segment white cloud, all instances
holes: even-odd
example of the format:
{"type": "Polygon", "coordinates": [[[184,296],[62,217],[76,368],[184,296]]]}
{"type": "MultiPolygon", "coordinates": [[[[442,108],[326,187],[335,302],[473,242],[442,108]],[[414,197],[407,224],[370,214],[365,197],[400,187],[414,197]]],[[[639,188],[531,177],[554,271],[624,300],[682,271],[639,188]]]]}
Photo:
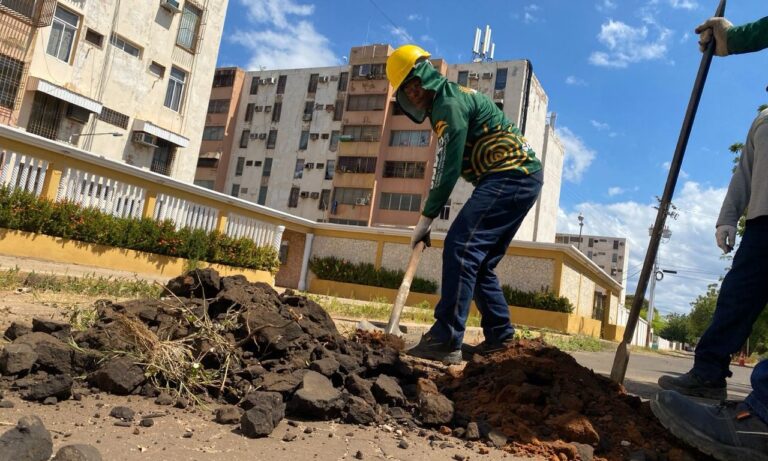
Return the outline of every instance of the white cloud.
{"type": "Polygon", "coordinates": [[[587,86],[587,82],[584,80],[575,76],[571,75],[569,75],[568,77],[567,75],[565,82],[567,85],[576,86],[587,86]]]}
{"type": "MultiPolygon", "coordinates": [[[[679,218],[675,220],[668,219],[667,224],[672,232],[671,238],[659,248],[659,264],[662,269],[678,270],[678,274],[665,274],[665,278],[656,285],[656,307],[663,313],[675,312],[684,313],[689,311],[691,301],[705,291],[707,285],[718,281],[728,263],[720,259],[721,251],[716,247],[714,239],[714,226],[726,189],[705,187],[691,180],[678,187],[678,193],[673,201],[679,212],[679,218]]],[[[580,211],[585,216],[583,234],[622,237],[628,239],[630,252],[628,266],[629,283],[627,294],[634,293],[649,241],[648,228],[654,223],[657,211],[652,206],[657,204],[655,200],[648,203],[629,201],[607,204],[591,202],[578,203],[568,210],[561,209],[558,216],[558,232],[579,233],[577,216],[580,211]]],[[[563,192],[568,193],[567,186],[563,192]]]]}
{"type": "Polygon", "coordinates": [[[608,190],[608,196],[613,197],[619,195],[620,195],[626,192],[626,190],[620,187],[616,186],[617,187],[610,187],[608,190]]]}
{"type": "MultiPolygon", "coordinates": [[[[671,162],[670,161],[666,161],[661,164],[662,169],[668,172],[669,171],[671,166],[671,162]]],[[[686,171],[681,169],[679,173],[679,177],[683,179],[687,179],[691,176],[686,171]]]]}
{"type": "Polygon", "coordinates": [[[398,27],[387,25],[387,29],[394,38],[397,41],[392,44],[396,47],[405,44],[412,43],[414,42],[413,38],[404,27],[398,27]]]}
{"type": "Polygon", "coordinates": [[[600,33],[598,35],[598,41],[606,47],[608,51],[596,51],[591,54],[589,62],[594,65],[603,67],[626,68],[630,64],[645,61],[663,59],[667,54],[667,43],[671,35],[671,30],[652,23],[647,18],[644,26],[633,27],[623,22],[610,19],[606,23],[602,24],[600,33]],[[652,37],[648,25],[653,26],[657,31],[656,36],[652,37]]]}
{"type": "Polygon", "coordinates": [[[601,12],[603,12],[616,9],[617,5],[615,1],[609,0],[602,0],[596,4],[596,9],[601,12]]]}
{"type": "Polygon", "coordinates": [[[577,183],[580,182],[584,174],[596,156],[596,152],[585,145],[584,141],[576,135],[568,128],[564,126],[558,129],[558,135],[564,146],[565,150],[565,154],[563,166],[563,177],[568,181],[577,183]]]}
{"type": "Polygon", "coordinates": [[[417,21],[422,19],[422,16],[418,14],[411,14],[407,16],[407,20],[410,21],[417,21]]]}
{"type": "Polygon", "coordinates": [[[247,8],[249,21],[255,24],[250,30],[236,30],[227,40],[242,45],[250,52],[248,69],[261,69],[316,67],[339,64],[340,60],[331,49],[329,39],[317,31],[312,23],[304,18],[311,16],[314,12],[314,4],[300,4],[293,0],[239,0],[247,8]]]}
{"type": "Polygon", "coordinates": [[[669,3],[672,8],[677,9],[693,10],[697,9],[699,5],[696,1],[692,0],[669,0],[669,3]]]}
{"type": "Polygon", "coordinates": [[[534,23],[539,21],[539,19],[536,15],[537,12],[540,11],[540,7],[536,4],[529,4],[524,7],[523,21],[527,24],[534,23]]]}
{"type": "Polygon", "coordinates": [[[607,123],[594,120],[590,120],[591,125],[597,129],[598,131],[602,131],[609,130],[611,126],[607,123]]]}

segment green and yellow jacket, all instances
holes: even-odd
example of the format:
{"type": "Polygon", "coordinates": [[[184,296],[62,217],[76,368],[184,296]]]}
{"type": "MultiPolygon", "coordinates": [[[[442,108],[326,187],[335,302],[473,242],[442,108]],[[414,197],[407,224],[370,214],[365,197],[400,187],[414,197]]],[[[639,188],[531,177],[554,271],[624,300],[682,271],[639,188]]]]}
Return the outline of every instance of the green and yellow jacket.
{"type": "Polygon", "coordinates": [[[397,101],[404,113],[416,123],[421,123],[429,116],[432,128],[438,137],[437,150],[430,191],[422,213],[426,217],[433,218],[438,215],[446,203],[459,177],[476,184],[485,176],[491,173],[514,170],[529,174],[539,171],[542,165],[516,126],[506,119],[505,115],[487,96],[448,80],[435,69],[427,60],[414,67],[412,76],[421,78],[422,88],[436,92],[430,111],[421,111],[410,104],[402,89],[404,84],[399,89],[396,96],[397,101]]]}
{"type": "Polygon", "coordinates": [[[727,33],[727,42],[729,54],[739,54],[758,51],[768,47],[768,16],[755,22],[730,28],[727,33]]]}

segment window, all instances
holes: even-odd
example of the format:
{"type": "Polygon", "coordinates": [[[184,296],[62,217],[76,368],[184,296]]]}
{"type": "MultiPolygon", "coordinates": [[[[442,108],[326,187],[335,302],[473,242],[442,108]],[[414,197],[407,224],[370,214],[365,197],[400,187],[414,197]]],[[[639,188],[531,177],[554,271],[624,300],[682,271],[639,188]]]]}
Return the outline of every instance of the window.
{"type": "Polygon", "coordinates": [[[390,138],[390,146],[399,146],[424,147],[429,145],[430,139],[430,130],[392,130],[390,138]]]}
{"type": "Polygon", "coordinates": [[[352,70],[353,74],[353,78],[383,78],[385,75],[385,63],[379,63],[377,64],[368,64],[354,65],[352,70]]]}
{"type": "Polygon", "coordinates": [[[253,166],[253,161],[251,160],[245,162],[245,166],[248,167],[253,166]]]}
{"type": "Polygon", "coordinates": [[[21,82],[24,68],[24,62],[8,57],[4,55],[0,55],[0,106],[13,109],[21,82]]]}
{"type": "Polygon", "coordinates": [[[327,220],[329,223],[336,224],[349,225],[365,227],[368,225],[367,221],[355,220],[343,219],[331,218],[327,220]]]}
{"type": "Polygon", "coordinates": [[[342,117],[344,109],[344,101],[343,99],[340,99],[336,100],[334,108],[333,121],[338,121],[342,120],[342,117]]]}
{"type": "Polygon", "coordinates": [[[347,110],[352,111],[360,111],[383,110],[386,103],[386,95],[350,95],[347,101],[347,110]]]}
{"type": "Polygon", "coordinates": [[[247,148],[250,135],[250,130],[247,129],[242,131],[239,146],[241,148],[247,148]]]}
{"type": "Polygon", "coordinates": [[[273,104],[272,115],[272,122],[280,122],[282,104],[278,102],[277,102],[273,104]]]}
{"type": "Polygon", "coordinates": [[[271,171],[273,160],[272,158],[267,157],[266,159],[265,157],[262,173],[262,177],[267,177],[271,176],[271,171]]]}
{"type": "Polygon", "coordinates": [[[318,209],[320,210],[324,210],[328,208],[330,200],[330,189],[322,189],[318,205],[318,209]]]}
{"type": "Polygon", "coordinates": [[[369,201],[371,196],[371,189],[363,188],[350,188],[338,187],[334,189],[334,201],[336,201],[340,204],[354,205],[363,204],[359,202],[369,201]]]}
{"type": "Polygon", "coordinates": [[[377,157],[361,157],[343,156],[338,158],[337,167],[337,171],[341,172],[358,173],[375,173],[377,157]]]}
{"type": "Polygon", "coordinates": [[[444,220],[449,220],[450,216],[451,204],[451,199],[449,198],[446,203],[441,210],[439,215],[439,219],[444,220]]]}
{"type": "Polygon", "coordinates": [[[388,178],[424,179],[426,163],[422,162],[391,161],[387,161],[384,165],[383,177],[388,178]]]}
{"type": "Polygon", "coordinates": [[[257,199],[257,204],[261,205],[265,205],[267,196],[268,188],[268,186],[260,186],[259,191],[257,199]]]}
{"type": "Polygon", "coordinates": [[[299,146],[299,150],[306,150],[308,145],[309,135],[309,131],[305,130],[301,132],[299,146]]]}
{"type": "Polygon", "coordinates": [[[100,120],[123,129],[127,129],[129,120],[129,116],[103,106],[98,118],[100,120]]]}
{"type": "Polygon", "coordinates": [[[79,23],[79,16],[57,5],[51,27],[49,39],[46,51],[49,55],[53,56],[65,62],[69,62],[73,46],[79,23]]]}
{"type": "Polygon", "coordinates": [[[256,95],[258,92],[259,82],[259,78],[257,77],[253,77],[251,81],[251,83],[249,93],[251,95],[256,95]]]}
{"type": "Polygon", "coordinates": [[[278,79],[276,94],[284,94],[287,82],[287,76],[285,75],[280,75],[278,79]]]}
{"type": "Polygon", "coordinates": [[[176,44],[189,50],[196,50],[196,45],[202,11],[188,1],[186,1],[183,10],[176,42],[176,44]]]}
{"type": "Polygon", "coordinates": [[[355,125],[348,125],[343,127],[343,136],[350,137],[352,141],[375,142],[379,140],[381,126],[355,125]]]}
{"type": "Polygon", "coordinates": [[[288,207],[291,208],[295,208],[298,206],[298,202],[300,190],[298,187],[292,187],[290,191],[290,193],[288,203],[288,207]]]}
{"type": "Polygon", "coordinates": [[[229,110],[230,99],[210,99],[207,113],[225,113],[229,110]]]}
{"type": "Polygon", "coordinates": [[[593,255],[593,251],[591,250],[589,250],[587,254],[588,258],[591,259],[592,259],[593,255]]]}
{"type": "Polygon", "coordinates": [[[204,127],[202,139],[204,141],[218,141],[223,140],[224,136],[224,126],[208,126],[204,127]]]}
{"type": "Polygon", "coordinates": [[[499,68],[497,70],[494,89],[497,90],[501,90],[505,89],[507,81],[507,74],[508,68],[499,68]]]}
{"type": "Polygon", "coordinates": [[[589,238],[588,241],[588,247],[592,248],[594,245],[594,240],[593,238],[589,238]]]}
{"type": "Polygon", "coordinates": [[[242,176],[244,168],[245,157],[238,157],[237,160],[235,170],[235,176],[242,176]]]}
{"type": "Polygon", "coordinates": [[[338,80],[337,90],[340,92],[346,92],[347,90],[348,83],[349,77],[349,73],[347,72],[341,72],[339,76],[339,82],[338,80]]]}
{"type": "Polygon", "coordinates": [[[307,91],[309,93],[314,93],[317,91],[317,87],[319,78],[319,74],[310,74],[310,78],[307,91]]]}
{"type": "Polygon", "coordinates": [[[110,40],[110,44],[117,48],[122,50],[126,53],[132,56],[139,58],[141,54],[141,49],[137,46],[132,44],[116,34],[112,33],[110,40]]]}
{"type": "Polygon", "coordinates": [[[614,250],[618,250],[619,248],[619,240],[614,240],[613,243],[613,248],[614,250]]]}
{"type": "Polygon", "coordinates": [[[328,161],[327,159],[325,174],[324,179],[327,180],[332,180],[334,176],[335,168],[335,159],[329,159],[328,161]]]}
{"type": "Polygon", "coordinates": [[[383,210],[406,211],[416,212],[420,211],[421,201],[421,195],[419,194],[382,193],[379,208],[383,210]]]}
{"type": "Polygon", "coordinates": [[[85,41],[94,45],[100,48],[103,46],[104,35],[99,33],[93,29],[87,28],[85,36],[85,41]]]}
{"type": "Polygon", "coordinates": [[[294,179],[300,179],[303,177],[304,165],[305,163],[304,159],[297,159],[296,162],[294,172],[294,179]]]}
{"type": "Polygon", "coordinates": [[[231,87],[234,85],[235,71],[234,69],[220,69],[215,71],[212,87],[216,88],[221,87],[231,87]]]}
{"type": "Polygon", "coordinates": [[[308,121],[312,119],[312,117],[314,109],[314,101],[305,101],[305,105],[303,113],[303,119],[304,121],[308,121]]]}
{"type": "Polygon", "coordinates": [[[181,108],[184,92],[184,88],[187,74],[182,70],[174,66],[171,69],[164,105],[173,110],[178,112],[181,108]]]}
{"type": "Polygon", "coordinates": [[[197,179],[199,180],[194,180],[194,185],[208,189],[213,190],[214,188],[215,181],[213,180],[201,180],[197,179]]]}
{"type": "Polygon", "coordinates": [[[253,103],[248,103],[246,107],[245,115],[244,117],[244,121],[248,122],[252,120],[254,111],[255,104],[253,103]]]}
{"type": "Polygon", "coordinates": [[[274,149],[276,145],[277,134],[278,134],[277,130],[270,130],[268,135],[266,147],[268,149],[274,149]]]}
{"type": "Polygon", "coordinates": [[[614,253],[613,255],[612,253],[612,263],[617,263],[618,261],[618,254],[614,253]]]}
{"type": "Polygon", "coordinates": [[[165,67],[154,61],[152,61],[148,69],[150,73],[160,78],[163,78],[165,74],[165,67]]]}
{"type": "Polygon", "coordinates": [[[331,133],[329,145],[329,151],[334,152],[337,150],[339,140],[340,132],[337,130],[333,130],[331,133]]]}
{"type": "Polygon", "coordinates": [[[458,74],[457,83],[460,85],[464,86],[468,86],[468,71],[459,71],[458,74]]]}
{"type": "Polygon", "coordinates": [[[230,195],[236,197],[238,197],[240,192],[240,185],[238,184],[232,184],[231,193],[230,195]]]}

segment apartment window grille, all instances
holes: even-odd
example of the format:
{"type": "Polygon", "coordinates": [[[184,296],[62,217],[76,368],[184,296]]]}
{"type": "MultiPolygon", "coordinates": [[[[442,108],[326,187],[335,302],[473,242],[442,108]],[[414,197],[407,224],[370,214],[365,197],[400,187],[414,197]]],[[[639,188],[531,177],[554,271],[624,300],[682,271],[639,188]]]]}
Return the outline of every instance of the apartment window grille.
{"type": "Polygon", "coordinates": [[[253,103],[248,103],[246,107],[246,109],[244,117],[244,121],[249,122],[252,120],[254,111],[255,104],[253,103]]]}
{"type": "Polygon", "coordinates": [[[416,212],[420,211],[421,201],[421,194],[415,194],[387,193],[385,191],[381,196],[381,200],[378,207],[383,210],[404,211],[416,212]]]}
{"type": "Polygon", "coordinates": [[[310,78],[309,80],[307,92],[310,93],[314,93],[318,90],[317,89],[319,78],[319,74],[310,74],[310,78]]]}
{"type": "Polygon", "coordinates": [[[314,110],[314,101],[305,101],[305,106],[303,112],[304,117],[304,121],[308,121],[305,119],[309,118],[309,120],[311,120],[314,110]]]}
{"type": "Polygon", "coordinates": [[[294,208],[298,207],[298,201],[300,192],[300,188],[298,187],[292,187],[290,191],[288,203],[288,207],[290,208],[294,208]]]}
{"type": "Polygon", "coordinates": [[[329,151],[334,152],[337,150],[338,145],[339,141],[340,133],[338,130],[333,130],[331,133],[330,137],[329,146],[329,151]]]}
{"type": "Polygon", "coordinates": [[[261,205],[265,205],[267,196],[268,188],[268,186],[261,186],[259,189],[257,200],[257,204],[261,205]]]}
{"type": "Polygon", "coordinates": [[[406,146],[413,147],[425,147],[429,145],[430,141],[430,131],[426,130],[392,130],[390,138],[390,146],[395,146],[402,147],[406,146]]]}
{"type": "Polygon", "coordinates": [[[337,159],[337,171],[341,172],[356,173],[367,173],[365,174],[375,173],[377,157],[364,157],[342,156],[337,159]]]}
{"type": "Polygon", "coordinates": [[[259,78],[255,76],[254,76],[251,81],[249,92],[250,95],[254,95],[258,94],[259,82],[259,78]]]}
{"type": "Polygon", "coordinates": [[[331,159],[327,160],[324,178],[326,180],[331,180],[334,178],[335,166],[335,159],[331,159]]]}
{"type": "Polygon", "coordinates": [[[347,72],[341,72],[339,76],[339,82],[338,80],[337,90],[340,92],[346,92],[347,90],[348,83],[349,77],[349,73],[347,72]]]}
{"type": "Polygon", "coordinates": [[[164,105],[169,108],[177,112],[180,110],[183,100],[185,85],[187,76],[186,72],[174,66],[171,69],[164,105]]]}
{"type": "Polygon", "coordinates": [[[354,65],[352,70],[353,78],[385,78],[385,63],[378,63],[376,64],[368,64],[354,65]]]}
{"type": "Polygon", "coordinates": [[[347,110],[352,111],[362,111],[383,110],[386,103],[386,95],[350,95],[347,101],[347,110]]]}
{"type": "Polygon", "coordinates": [[[425,175],[426,163],[422,162],[392,161],[387,161],[384,165],[383,177],[388,178],[420,179],[423,179],[425,175]]]}
{"type": "Polygon", "coordinates": [[[50,139],[57,139],[58,130],[61,119],[63,101],[59,99],[40,92],[35,92],[35,95],[29,121],[27,127],[28,132],[50,139]]]}
{"type": "Polygon", "coordinates": [[[457,83],[460,85],[464,86],[468,86],[468,76],[469,72],[467,71],[459,71],[458,74],[457,83]]]}
{"type": "Polygon", "coordinates": [[[103,46],[104,35],[92,29],[88,28],[85,35],[85,41],[96,46],[100,48],[103,46]]]}
{"type": "Polygon", "coordinates": [[[165,74],[165,67],[154,61],[152,61],[148,68],[149,72],[154,75],[160,78],[163,78],[165,74]]]}
{"type": "Polygon", "coordinates": [[[24,71],[24,62],[14,59],[4,55],[0,55],[0,106],[12,109],[14,108],[16,100],[21,83],[24,71]]]}
{"type": "Polygon", "coordinates": [[[127,129],[129,120],[129,116],[103,106],[98,118],[100,120],[123,129],[127,129]]]}
{"type": "Polygon", "coordinates": [[[278,81],[276,90],[276,94],[284,94],[285,92],[286,87],[287,83],[287,76],[285,75],[281,75],[278,77],[278,81]]]}
{"type": "Polygon", "coordinates": [[[215,71],[212,87],[216,88],[221,87],[231,87],[234,85],[235,71],[234,69],[221,69],[215,71]]]}
{"type": "Polygon", "coordinates": [[[271,171],[273,162],[273,158],[266,157],[264,161],[262,172],[262,177],[270,177],[271,175],[271,171]]]}
{"type": "Polygon", "coordinates": [[[502,90],[506,88],[508,68],[499,68],[496,72],[496,76],[494,88],[496,90],[502,90]]]}
{"type": "Polygon", "coordinates": [[[239,145],[240,148],[247,148],[250,136],[250,130],[247,129],[242,131],[240,140],[239,145]]]}
{"type": "Polygon", "coordinates": [[[234,197],[238,197],[240,193],[240,184],[232,184],[231,190],[231,194],[230,195],[234,197]]]}
{"type": "Polygon", "coordinates": [[[351,137],[351,141],[366,142],[378,142],[380,135],[380,126],[358,125],[348,125],[343,127],[343,131],[342,134],[346,137],[351,137]]]}
{"type": "Polygon", "coordinates": [[[334,108],[333,121],[338,121],[342,120],[343,113],[344,109],[344,99],[340,99],[335,102],[334,108]]]}
{"type": "Polygon", "coordinates": [[[270,130],[268,136],[266,146],[267,149],[274,149],[276,145],[277,136],[278,132],[277,130],[270,130]]]}
{"type": "Polygon", "coordinates": [[[369,201],[371,196],[371,189],[363,188],[354,188],[336,187],[333,192],[334,200],[340,204],[353,205],[357,205],[365,201],[369,201]]]}
{"type": "Polygon", "coordinates": [[[301,132],[299,146],[299,150],[306,150],[308,146],[309,135],[309,131],[305,130],[301,132]]]}
{"type": "Polygon", "coordinates": [[[223,126],[208,126],[204,128],[202,138],[203,141],[218,141],[223,140],[225,130],[223,126]]]}
{"type": "Polygon", "coordinates": [[[274,103],[272,111],[272,122],[279,122],[281,117],[281,115],[282,103],[274,103]]]}
{"type": "Polygon", "coordinates": [[[617,263],[618,261],[618,254],[614,253],[613,255],[612,253],[612,263],[617,263]]]}
{"type": "Polygon", "coordinates": [[[614,240],[613,243],[613,248],[614,250],[618,250],[619,248],[619,240],[614,240]]]}
{"type": "Polygon", "coordinates": [[[186,49],[193,51],[196,49],[198,36],[202,13],[202,10],[186,1],[182,13],[176,44],[186,49]]]}
{"type": "Polygon", "coordinates": [[[238,157],[237,160],[235,168],[235,176],[242,176],[244,169],[245,157],[238,157]]]}
{"type": "Polygon", "coordinates": [[[297,159],[296,161],[293,178],[295,179],[299,179],[303,178],[304,165],[305,163],[304,159],[297,159]]]}
{"type": "Polygon", "coordinates": [[[592,248],[594,245],[594,240],[593,238],[589,238],[588,241],[588,247],[592,248]]]}
{"type": "Polygon", "coordinates": [[[210,113],[225,113],[229,110],[230,100],[228,99],[213,99],[209,100],[209,104],[207,112],[210,113]]]}
{"type": "Polygon", "coordinates": [[[53,56],[65,62],[69,62],[79,24],[79,16],[57,5],[51,27],[49,39],[46,51],[49,55],[53,56]]]}
{"type": "Polygon", "coordinates": [[[141,55],[141,49],[137,46],[132,44],[123,38],[113,33],[110,39],[110,44],[116,48],[121,50],[130,55],[139,59],[141,55]]]}

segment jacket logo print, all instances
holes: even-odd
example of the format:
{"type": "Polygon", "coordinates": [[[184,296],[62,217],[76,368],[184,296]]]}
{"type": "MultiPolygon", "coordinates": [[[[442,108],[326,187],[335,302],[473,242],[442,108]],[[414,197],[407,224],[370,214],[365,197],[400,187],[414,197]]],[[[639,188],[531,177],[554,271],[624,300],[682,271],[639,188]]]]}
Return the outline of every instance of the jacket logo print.
{"type": "Polygon", "coordinates": [[[438,137],[442,137],[443,134],[445,130],[448,126],[447,122],[443,121],[438,121],[435,126],[435,131],[438,137]]]}

